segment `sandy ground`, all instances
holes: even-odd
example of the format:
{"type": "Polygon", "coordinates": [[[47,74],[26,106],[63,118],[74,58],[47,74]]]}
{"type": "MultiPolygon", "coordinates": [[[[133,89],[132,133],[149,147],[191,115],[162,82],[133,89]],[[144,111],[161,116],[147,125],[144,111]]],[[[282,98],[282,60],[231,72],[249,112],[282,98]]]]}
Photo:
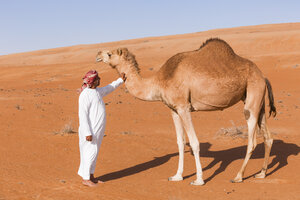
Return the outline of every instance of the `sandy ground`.
{"type": "Polygon", "coordinates": [[[0,58],[0,199],[164,199],[173,200],[196,199],[300,199],[300,161],[299,157],[300,145],[299,123],[300,113],[300,23],[254,26],[215,30],[190,34],[140,39],[91,45],[83,45],[1,56],[0,58]],[[106,85],[118,77],[117,73],[105,64],[94,63],[98,49],[112,49],[120,47],[126,47],[135,54],[143,76],[152,76],[169,57],[179,52],[197,49],[207,38],[219,37],[229,43],[236,53],[255,62],[272,83],[278,115],[274,118],[269,118],[268,123],[271,131],[274,135],[274,143],[271,154],[268,176],[264,179],[256,179],[251,176],[262,168],[264,150],[262,137],[258,137],[258,146],[247,166],[244,183],[234,184],[228,181],[234,177],[241,166],[245,155],[247,139],[216,134],[223,128],[231,128],[245,125],[242,102],[224,111],[193,113],[193,120],[201,147],[201,160],[206,184],[202,186],[192,186],[188,184],[195,179],[195,161],[186,146],[184,180],[180,182],[167,182],[168,177],[177,173],[178,153],[175,131],[169,109],[160,102],[146,102],[138,100],[129,94],[123,85],[104,100],[107,104],[107,123],[106,136],[102,145],[95,175],[106,182],[93,189],[83,186],[77,172],[79,162],[78,133],[62,134],[65,126],[71,126],[77,133],[78,125],[78,95],[75,90],[81,86],[81,77],[90,69],[98,69],[102,78],[102,85],[106,85]]]}

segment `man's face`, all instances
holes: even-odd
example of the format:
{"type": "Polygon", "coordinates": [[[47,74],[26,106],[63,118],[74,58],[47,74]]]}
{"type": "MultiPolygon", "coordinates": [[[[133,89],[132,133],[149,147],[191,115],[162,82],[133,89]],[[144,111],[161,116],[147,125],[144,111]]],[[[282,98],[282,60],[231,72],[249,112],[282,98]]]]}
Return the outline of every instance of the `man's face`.
{"type": "Polygon", "coordinates": [[[94,87],[98,87],[100,84],[100,80],[101,80],[99,76],[97,76],[93,84],[94,87]]]}

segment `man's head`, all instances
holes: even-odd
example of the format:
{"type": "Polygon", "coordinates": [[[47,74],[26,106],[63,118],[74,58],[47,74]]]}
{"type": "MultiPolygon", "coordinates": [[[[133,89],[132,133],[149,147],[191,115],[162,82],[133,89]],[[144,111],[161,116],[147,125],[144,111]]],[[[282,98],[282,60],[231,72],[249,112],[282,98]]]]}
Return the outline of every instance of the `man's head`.
{"type": "Polygon", "coordinates": [[[84,90],[86,87],[94,89],[100,85],[100,77],[98,76],[98,72],[95,70],[90,70],[90,71],[86,73],[84,77],[82,78],[83,80],[83,85],[82,83],[81,91],[80,92],[84,90]]]}

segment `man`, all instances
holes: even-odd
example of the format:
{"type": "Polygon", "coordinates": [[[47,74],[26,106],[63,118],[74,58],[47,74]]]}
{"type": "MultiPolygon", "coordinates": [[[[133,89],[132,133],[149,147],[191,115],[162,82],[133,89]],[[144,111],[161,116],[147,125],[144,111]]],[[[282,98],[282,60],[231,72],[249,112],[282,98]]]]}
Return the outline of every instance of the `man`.
{"type": "Polygon", "coordinates": [[[102,98],[113,91],[127,79],[124,73],[122,73],[120,78],[108,85],[104,87],[98,88],[100,84],[100,78],[96,70],[91,70],[84,76],[81,91],[79,98],[79,137],[80,159],[80,165],[78,173],[83,179],[82,183],[87,186],[94,187],[99,181],[94,176],[95,167],[98,154],[99,150],[104,134],[105,129],[106,119],[105,105],[102,98]]]}

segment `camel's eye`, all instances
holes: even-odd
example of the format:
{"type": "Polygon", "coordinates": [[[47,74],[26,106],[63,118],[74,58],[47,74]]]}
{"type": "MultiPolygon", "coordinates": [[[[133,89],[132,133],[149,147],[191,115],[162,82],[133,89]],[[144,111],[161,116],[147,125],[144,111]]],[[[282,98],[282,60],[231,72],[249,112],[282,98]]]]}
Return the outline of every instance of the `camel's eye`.
{"type": "Polygon", "coordinates": [[[111,58],[111,54],[109,52],[108,54],[109,58],[111,58]]]}

